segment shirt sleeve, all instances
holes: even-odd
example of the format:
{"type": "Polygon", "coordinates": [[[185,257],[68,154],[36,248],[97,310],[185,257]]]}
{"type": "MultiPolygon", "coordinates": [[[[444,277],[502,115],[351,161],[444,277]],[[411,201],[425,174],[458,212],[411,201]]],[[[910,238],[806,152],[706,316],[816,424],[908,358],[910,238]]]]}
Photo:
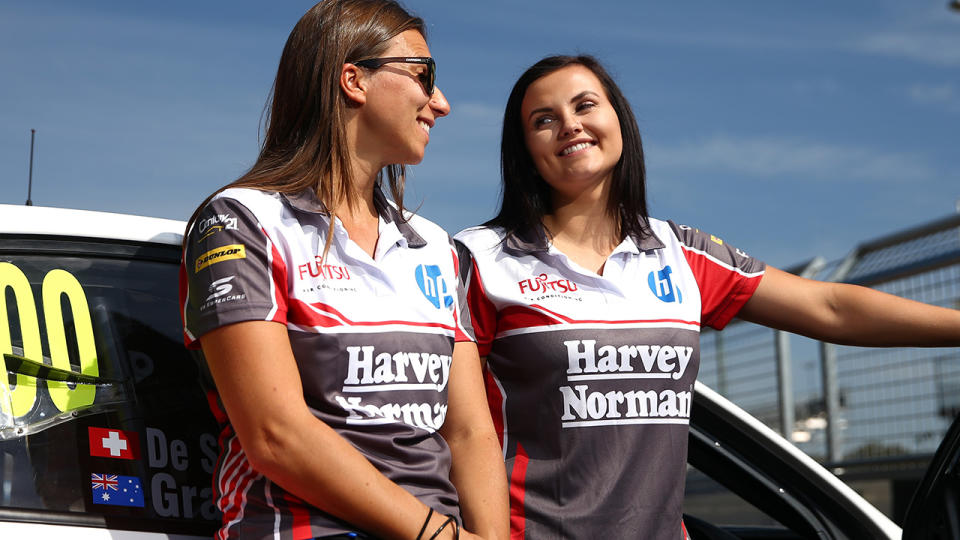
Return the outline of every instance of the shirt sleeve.
{"type": "Polygon", "coordinates": [[[476,340],[469,309],[467,303],[467,298],[466,285],[464,281],[464,266],[461,265],[460,245],[455,243],[450,239],[454,269],[456,276],[456,305],[454,314],[456,327],[455,342],[475,342],[476,340]]]}
{"type": "Polygon", "coordinates": [[[203,334],[216,328],[241,321],[260,320],[286,323],[287,307],[287,288],[286,267],[282,257],[264,228],[252,212],[233,198],[221,197],[213,200],[204,207],[186,233],[180,276],[180,293],[185,345],[189,348],[199,348],[198,340],[203,334]]]}
{"type": "Polygon", "coordinates": [[[477,265],[469,249],[461,241],[456,241],[459,258],[459,278],[460,285],[465,291],[466,312],[470,318],[474,339],[477,343],[480,356],[488,356],[496,332],[497,322],[496,318],[497,314],[495,306],[487,297],[477,265]]]}
{"type": "Polygon", "coordinates": [[[727,325],[754,293],[765,271],[765,264],[717,237],[691,227],[676,224],[672,222],[668,222],[674,233],[679,239],[686,259],[697,281],[701,296],[701,320],[703,324],[719,330],[727,325]]]}

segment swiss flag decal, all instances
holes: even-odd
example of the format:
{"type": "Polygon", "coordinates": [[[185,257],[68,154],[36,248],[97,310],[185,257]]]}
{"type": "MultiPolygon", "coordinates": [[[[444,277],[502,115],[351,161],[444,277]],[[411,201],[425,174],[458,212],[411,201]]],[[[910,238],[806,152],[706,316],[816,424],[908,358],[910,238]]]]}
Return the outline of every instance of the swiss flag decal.
{"type": "Polygon", "coordinates": [[[140,454],[139,438],[137,432],[95,427],[88,427],[90,452],[90,456],[124,459],[139,459],[140,454]]]}

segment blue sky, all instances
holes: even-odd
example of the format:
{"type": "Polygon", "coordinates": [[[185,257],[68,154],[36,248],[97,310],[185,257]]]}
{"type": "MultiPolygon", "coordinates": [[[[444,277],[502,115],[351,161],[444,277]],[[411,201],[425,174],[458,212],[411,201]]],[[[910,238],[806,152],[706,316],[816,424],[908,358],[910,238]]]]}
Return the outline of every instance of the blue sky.
{"type": "MultiPolygon", "coordinates": [[[[508,90],[523,69],[546,54],[585,52],[604,60],[632,104],[645,141],[651,214],[700,227],[777,266],[789,266],[817,255],[839,258],[859,242],[955,212],[960,189],[960,12],[949,11],[946,0],[825,2],[573,2],[562,0],[458,2],[435,0],[409,0],[405,5],[428,21],[430,48],[439,65],[438,82],[453,106],[452,115],[437,122],[424,163],[409,170],[408,202],[452,232],[489,218],[497,205],[500,119],[508,90]]],[[[185,219],[205,195],[242,174],[256,156],[260,118],[287,33],[313,2],[191,1],[5,1],[0,4],[0,203],[22,204],[26,200],[30,129],[38,129],[32,199],[36,205],[70,207],[185,219]]]]}

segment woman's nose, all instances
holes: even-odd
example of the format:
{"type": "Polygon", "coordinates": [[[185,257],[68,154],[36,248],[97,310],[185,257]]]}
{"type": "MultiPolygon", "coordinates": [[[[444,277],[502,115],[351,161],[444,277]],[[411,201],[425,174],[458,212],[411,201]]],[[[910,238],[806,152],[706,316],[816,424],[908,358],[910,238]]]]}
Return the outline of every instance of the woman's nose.
{"type": "Polygon", "coordinates": [[[445,96],[439,87],[435,87],[434,92],[429,102],[429,105],[433,111],[435,116],[438,118],[449,114],[451,108],[449,102],[446,100],[445,96]]]}
{"type": "Polygon", "coordinates": [[[579,119],[574,115],[565,115],[561,120],[562,122],[560,136],[563,137],[568,137],[576,134],[582,132],[582,126],[579,119]]]}

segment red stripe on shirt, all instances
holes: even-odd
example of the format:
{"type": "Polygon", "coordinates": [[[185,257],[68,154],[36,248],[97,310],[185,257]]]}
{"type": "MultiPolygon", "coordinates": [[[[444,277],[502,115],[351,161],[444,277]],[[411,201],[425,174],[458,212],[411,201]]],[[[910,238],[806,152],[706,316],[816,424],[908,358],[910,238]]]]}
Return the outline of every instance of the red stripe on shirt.
{"type": "Polygon", "coordinates": [[[220,495],[217,501],[217,507],[221,510],[223,517],[222,521],[223,525],[219,532],[219,538],[228,538],[231,523],[240,519],[244,511],[244,503],[243,498],[246,488],[257,477],[257,473],[249,464],[243,455],[238,439],[230,429],[225,429],[221,437],[221,448],[224,448],[224,437],[231,437],[224,455],[218,479],[218,484],[220,495]],[[226,461],[236,461],[228,466],[224,465],[226,461]]]}
{"type": "Polygon", "coordinates": [[[287,504],[287,508],[292,516],[292,525],[291,532],[293,540],[306,540],[314,537],[311,531],[310,522],[310,512],[305,508],[302,500],[285,491],[284,490],[283,497],[287,504]]]}
{"type": "Polygon", "coordinates": [[[208,406],[218,423],[222,425],[228,422],[228,418],[225,411],[222,407],[217,392],[213,390],[207,390],[205,394],[208,406]]]}
{"type": "Polygon", "coordinates": [[[500,321],[499,330],[504,331],[557,325],[562,324],[609,324],[613,325],[634,324],[680,324],[694,326],[700,326],[696,321],[688,321],[680,319],[651,319],[629,320],[606,320],[576,319],[560,314],[538,305],[528,306],[511,306],[503,309],[500,313],[500,321]]]}
{"type": "Polygon", "coordinates": [[[497,330],[497,312],[495,307],[487,297],[475,260],[472,265],[468,287],[468,306],[478,346],[480,356],[485,356],[489,354],[492,342],[497,330]]]}
{"type": "Polygon", "coordinates": [[[484,381],[488,404],[494,426],[498,436],[500,446],[503,447],[505,434],[504,429],[504,423],[505,421],[503,408],[504,396],[496,382],[494,377],[488,366],[484,370],[484,381]]]}
{"type": "Polygon", "coordinates": [[[267,238],[271,251],[271,272],[273,281],[274,295],[274,302],[277,308],[273,316],[270,320],[275,322],[286,323],[288,307],[287,268],[284,260],[274,244],[270,241],[266,231],[262,229],[264,234],[267,238]]]}
{"type": "Polygon", "coordinates": [[[744,275],[732,269],[725,267],[703,254],[682,245],[685,258],[697,282],[701,295],[701,311],[703,324],[720,330],[729,322],[749,299],[762,279],[762,274],[750,277],[744,275]]]}
{"type": "Polygon", "coordinates": [[[504,308],[499,314],[500,319],[497,327],[499,332],[519,329],[563,324],[569,320],[564,320],[540,310],[531,305],[531,307],[515,305],[504,308]]]}
{"type": "Polygon", "coordinates": [[[335,309],[328,305],[320,302],[309,303],[293,298],[289,301],[288,322],[299,325],[308,326],[333,327],[338,326],[375,326],[398,325],[419,327],[438,328],[455,332],[455,328],[451,325],[440,323],[396,320],[358,321],[351,320],[335,309]]]}
{"type": "Polygon", "coordinates": [[[510,527],[511,531],[510,536],[511,540],[523,540],[525,536],[525,510],[524,505],[526,472],[529,459],[527,454],[520,443],[518,443],[512,472],[511,472],[509,492],[510,504],[510,527]]]}
{"type": "Polygon", "coordinates": [[[680,319],[650,319],[628,320],[593,320],[573,319],[556,312],[550,310],[540,305],[532,304],[531,307],[543,311],[572,324],[627,324],[650,323],[677,323],[681,324],[699,326],[698,321],[688,321],[680,319]]]}

